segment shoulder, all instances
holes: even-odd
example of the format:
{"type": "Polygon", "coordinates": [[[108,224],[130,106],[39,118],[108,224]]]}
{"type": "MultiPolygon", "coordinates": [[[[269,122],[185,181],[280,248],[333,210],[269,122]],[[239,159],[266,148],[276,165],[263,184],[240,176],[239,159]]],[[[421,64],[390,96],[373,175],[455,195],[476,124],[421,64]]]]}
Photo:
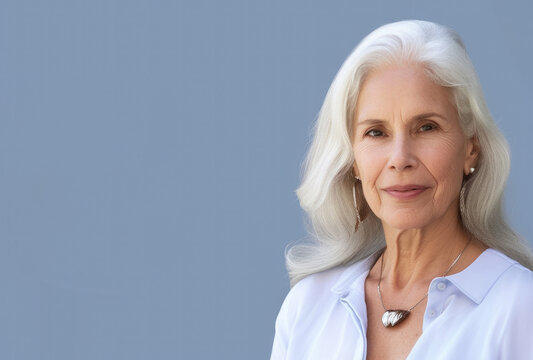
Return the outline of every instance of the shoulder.
{"type": "Polygon", "coordinates": [[[301,303],[305,303],[306,299],[311,298],[313,303],[326,297],[333,297],[338,298],[340,294],[348,292],[355,284],[356,280],[367,274],[377,258],[380,252],[378,251],[351,264],[336,267],[309,275],[294,285],[287,296],[290,299],[298,300],[301,303]]]}
{"type": "Polygon", "coordinates": [[[511,264],[498,278],[492,287],[487,297],[487,308],[490,308],[490,314],[497,320],[496,333],[499,334],[499,343],[500,358],[505,359],[522,359],[533,351],[533,343],[531,340],[531,324],[533,321],[533,312],[531,312],[531,306],[533,303],[533,271],[523,266],[517,262],[501,254],[509,260],[511,264]]]}
{"type": "Polygon", "coordinates": [[[374,261],[377,254],[373,254],[350,265],[337,266],[330,269],[308,275],[293,286],[287,295],[282,305],[279,316],[294,320],[303,314],[309,313],[318,308],[324,309],[330,306],[335,306],[339,301],[340,296],[354,286],[357,279],[366,274],[374,261]]]}
{"type": "Polygon", "coordinates": [[[292,308],[293,310],[302,309],[303,307],[314,306],[327,299],[332,297],[334,294],[331,290],[349,267],[343,266],[338,266],[333,268],[312,274],[307,276],[295,284],[290,290],[285,299],[283,306],[292,308]]]}
{"type": "Polygon", "coordinates": [[[342,275],[349,267],[345,266],[338,266],[333,268],[312,274],[307,276],[294,285],[292,289],[296,292],[306,291],[329,290],[339,279],[342,275]]]}
{"type": "Polygon", "coordinates": [[[302,327],[307,329],[310,321],[323,311],[329,305],[333,305],[336,299],[335,294],[330,291],[332,287],[344,273],[345,267],[340,266],[331,269],[309,275],[294,285],[286,296],[282,304],[275,323],[275,335],[271,359],[285,358],[290,345],[296,334],[300,333],[302,327]]]}
{"type": "MultiPolygon", "coordinates": [[[[497,266],[498,263],[505,267],[494,281],[487,294],[486,299],[491,306],[501,306],[501,310],[509,316],[527,317],[531,321],[532,317],[530,310],[531,304],[533,304],[533,272],[516,261],[496,250],[491,249],[491,256],[498,257],[492,266],[497,266]]],[[[487,275],[479,274],[480,278],[487,275]]],[[[488,270],[489,275],[491,270],[488,270]]],[[[484,280],[480,279],[481,283],[484,280]]]]}
{"type": "MultiPolygon", "coordinates": [[[[506,268],[496,280],[495,285],[505,286],[510,289],[514,289],[520,291],[533,289],[533,271],[525,267],[516,261],[496,250],[490,249],[492,256],[497,257],[501,263],[505,264],[506,268]]],[[[533,292],[529,291],[530,295],[533,296],[533,292]]]]}
{"type": "Polygon", "coordinates": [[[501,296],[509,299],[507,300],[512,300],[520,302],[526,302],[529,307],[533,302],[533,271],[514,261],[507,270],[502,273],[495,283],[492,290],[503,295],[501,296]]]}

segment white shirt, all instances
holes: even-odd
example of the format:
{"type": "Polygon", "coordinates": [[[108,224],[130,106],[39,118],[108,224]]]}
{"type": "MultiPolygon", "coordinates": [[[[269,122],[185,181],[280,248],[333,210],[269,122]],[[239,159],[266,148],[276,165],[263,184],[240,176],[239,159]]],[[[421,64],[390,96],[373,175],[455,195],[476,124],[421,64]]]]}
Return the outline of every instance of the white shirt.
{"type": "MultiPolygon", "coordinates": [[[[493,359],[504,360],[533,359],[533,272],[494,249],[487,249],[466,269],[456,274],[433,279],[430,285],[428,299],[423,322],[423,333],[416,342],[407,359],[493,359]]],[[[367,318],[364,290],[365,280],[379,253],[349,266],[335,268],[308,276],[299,282],[291,289],[282,305],[276,321],[275,334],[271,360],[292,359],[296,360],[313,359],[365,359],[367,350],[366,336],[367,318]]]]}

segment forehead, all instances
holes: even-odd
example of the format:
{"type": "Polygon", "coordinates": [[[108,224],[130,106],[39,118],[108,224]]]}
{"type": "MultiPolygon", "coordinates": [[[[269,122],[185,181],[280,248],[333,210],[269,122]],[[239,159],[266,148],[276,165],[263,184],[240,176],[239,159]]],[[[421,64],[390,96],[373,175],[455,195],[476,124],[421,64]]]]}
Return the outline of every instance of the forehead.
{"type": "Polygon", "coordinates": [[[362,83],[356,106],[355,120],[360,121],[370,118],[388,119],[395,116],[409,117],[418,113],[429,112],[440,113],[444,116],[452,116],[456,111],[453,103],[450,89],[436,84],[426,73],[422,65],[402,64],[383,67],[371,71],[362,83]]]}

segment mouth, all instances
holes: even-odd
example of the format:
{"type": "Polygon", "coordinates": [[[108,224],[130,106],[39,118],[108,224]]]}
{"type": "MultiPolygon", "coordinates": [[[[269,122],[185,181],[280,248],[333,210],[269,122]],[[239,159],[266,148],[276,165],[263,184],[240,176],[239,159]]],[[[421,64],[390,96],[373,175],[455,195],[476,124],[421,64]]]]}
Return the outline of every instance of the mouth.
{"type": "Polygon", "coordinates": [[[430,187],[414,184],[409,184],[407,185],[396,185],[389,187],[383,189],[386,193],[397,199],[410,199],[414,198],[422,193],[430,187]]]}

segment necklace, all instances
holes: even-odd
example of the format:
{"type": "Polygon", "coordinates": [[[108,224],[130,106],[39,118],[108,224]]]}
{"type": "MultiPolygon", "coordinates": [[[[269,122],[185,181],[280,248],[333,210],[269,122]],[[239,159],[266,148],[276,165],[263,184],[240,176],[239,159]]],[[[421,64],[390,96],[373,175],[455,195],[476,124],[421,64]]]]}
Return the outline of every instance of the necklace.
{"type": "MultiPolygon", "coordinates": [[[[424,300],[429,294],[429,290],[415,305],[406,310],[394,310],[386,309],[381,294],[380,285],[382,277],[384,252],[381,259],[380,277],[378,283],[377,289],[378,293],[384,312],[382,318],[382,322],[385,327],[393,327],[407,318],[412,310],[424,300]]],[[[461,257],[464,252],[470,243],[472,238],[469,238],[468,242],[446,271],[441,277],[446,276],[461,257]]]]}

